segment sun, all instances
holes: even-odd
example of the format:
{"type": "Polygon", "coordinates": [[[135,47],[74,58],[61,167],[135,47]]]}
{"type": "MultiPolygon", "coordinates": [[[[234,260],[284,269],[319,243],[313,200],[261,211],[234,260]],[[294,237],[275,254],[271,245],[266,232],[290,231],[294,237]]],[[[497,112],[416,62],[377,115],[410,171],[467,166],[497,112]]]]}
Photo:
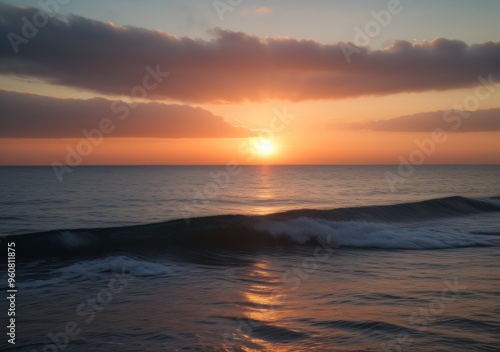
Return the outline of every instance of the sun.
{"type": "Polygon", "coordinates": [[[270,140],[259,140],[255,142],[255,146],[257,153],[261,156],[268,156],[274,153],[275,149],[275,144],[270,140]]]}

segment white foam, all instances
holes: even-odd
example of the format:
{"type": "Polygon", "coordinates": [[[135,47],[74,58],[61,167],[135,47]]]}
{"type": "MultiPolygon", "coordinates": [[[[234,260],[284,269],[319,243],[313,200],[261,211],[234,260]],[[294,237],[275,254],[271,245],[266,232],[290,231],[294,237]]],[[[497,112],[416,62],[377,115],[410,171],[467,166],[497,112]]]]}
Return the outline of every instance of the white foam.
{"type": "Polygon", "coordinates": [[[79,262],[63,268],[59,270],[68,275],[88,275],[112,272],[124,272],[139,276],[166,275],[171,275],[176,273],[180,268],[178,265],[142,260],[124,256],[113,256],[100,259],[79,262]]]}
{"type": "Polygon", "coordinates": [[[170,277],[184,274],[186,270],[180,266],[172,263],[146,261],[124,256],[114,256],[100,259],[79,262],[60,268],[55,269],[50,273],[51,277],[47,279],[41,280],[24,281],[19,283],[19,287],[26,288],[34,288],[52,286],[79,279],[85,280],[112,273],[127,273],[128,275],[140,277],[148,276],[163,277],[170,277]]]}
{"type": "Polygon", "coordinates": [[[433,226],[410,226],[402,224],[386,223],[377,223],[362,221],[346,221],[342,222],[308,218],[301,218],[283,221],[265,221],[256,225],[256,230],[264,231],[276,238],[286,238],[294,242],[301,244],[314,239],[319,239],[332,245],[359,248],[402,249],[439,249],[478,246],[492,246],[496,244],[493,239],[482,236],[473,236],[466,232],[450,228],[437,228],[433,226]]]}

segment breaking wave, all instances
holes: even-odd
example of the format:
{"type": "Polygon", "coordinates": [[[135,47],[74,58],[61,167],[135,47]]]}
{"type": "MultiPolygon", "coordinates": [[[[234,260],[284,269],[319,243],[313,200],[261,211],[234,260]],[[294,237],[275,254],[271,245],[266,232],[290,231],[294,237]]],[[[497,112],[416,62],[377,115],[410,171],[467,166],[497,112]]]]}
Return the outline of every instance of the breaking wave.
{"type": "Polygon", "coordinates": [[[453,218],[476,214],[500,212],[500,197],[473,199],[461,197],[449,197],[418,202],[381,206],[371,206],[322,210],[303,209],[261,216],[226,215],[174,220],[161,223],[120,227],[90,229],[60,230],[19,235],[10,235],[5,237],[6,241],[15,240],[21,257],[44,257],[58,255],[82,255],[106,253],[126,253],[138,251],[167,251],[172,248],[187,247],[208,249],[213,248],[248,249],[270,246],[303,245],[321,243],[336,247],[387,249],[436,249],[500,245],[500,237],[490,233],[484,235],[473,231],[469,232],[457,226],[453,226],[453,218]]]}

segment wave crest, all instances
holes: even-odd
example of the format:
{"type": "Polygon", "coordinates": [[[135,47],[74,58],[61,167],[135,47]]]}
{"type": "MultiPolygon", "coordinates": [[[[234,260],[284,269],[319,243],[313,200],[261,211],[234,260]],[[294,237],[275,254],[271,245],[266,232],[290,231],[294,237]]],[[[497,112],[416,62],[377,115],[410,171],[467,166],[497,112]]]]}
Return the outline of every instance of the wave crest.
{"type": "Polygon", "coordinates": [[[29,234],[7,236],[7,240],[13,239],[24,250],[18,255],[29,257],[44,257],[56,255],[66,256],[108,253],[125,253],[139,251],[164,251],[176,246],[207,249],[214,248],[247,249],[269,246],[306,244],[325,241],[333,246],[360,248],[399,249],[435,249],[498,245],[498,236],[484,236],[452,226],[446,218],[496,212],[500,212],[500,201],[498,197],[478,199],[472,199],[460,197],[450,197],[425,201],[393,205],[344,208],[329,210],[294,210],[286,212],[261,216],[227,215],[177,220],[154,224],[108,228],[69,230],[61,230],[29,234]]]}

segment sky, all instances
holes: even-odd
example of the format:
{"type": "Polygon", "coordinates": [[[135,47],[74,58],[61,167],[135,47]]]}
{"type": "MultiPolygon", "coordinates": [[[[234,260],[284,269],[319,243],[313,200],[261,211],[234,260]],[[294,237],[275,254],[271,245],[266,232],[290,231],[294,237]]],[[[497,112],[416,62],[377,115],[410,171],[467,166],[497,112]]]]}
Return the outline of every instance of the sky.
{"type": "Polygon", "coordinates": [[[133,1],[21,0],[0,2],[0,165],[53,165],[65,166],[115,164],[401,164],[500,164],[500,1],[432,1],[390,0],[386,1],[210,0],[133,1]]]}

